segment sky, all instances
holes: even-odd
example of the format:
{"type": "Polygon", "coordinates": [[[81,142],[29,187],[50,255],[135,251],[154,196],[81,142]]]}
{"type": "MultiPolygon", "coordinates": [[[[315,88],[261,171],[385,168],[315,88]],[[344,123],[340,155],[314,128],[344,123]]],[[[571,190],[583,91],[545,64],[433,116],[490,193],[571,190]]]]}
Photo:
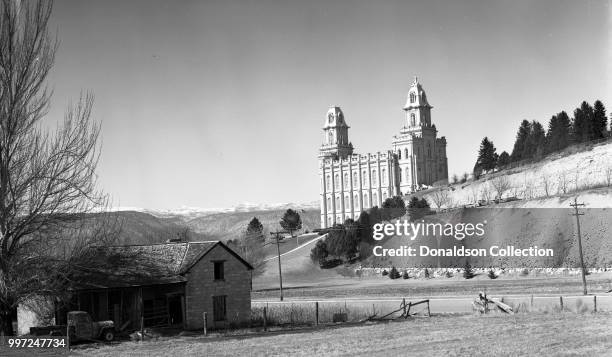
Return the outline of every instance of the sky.
{"type": "Polygon", "coordinates": [[[472,171],[481,138],[488,135],[499,151],[510,151],[521,119],[547,121],[561,109],[570,112],[584,100],[591,102],[600,99],[612,109],[610,22],[612,0],[583,0],[493,1],[489,0],[407,1],[316,0],[258,1],[56,0],[50,28],[60,41],[54,68],[47,81],[54,92],[48,123],[61,119],[67,106],[87,90],[95,95],[93,119],[102,123],[102,151],[98,171],[100,187],[110,195],[115,206],[167,209],[182,207],[228,207],[245,202],[258,203],[311,202],[319,199],[318,149],[323,139],[322,128],[328,106],[340,106],[350,127],[348,136],[358,154],[389,150],[405,119],[402,107],[413,78],[417,75],[433,107],[431,120],[448,143],[447,152],[450,174],[472,171]]]}

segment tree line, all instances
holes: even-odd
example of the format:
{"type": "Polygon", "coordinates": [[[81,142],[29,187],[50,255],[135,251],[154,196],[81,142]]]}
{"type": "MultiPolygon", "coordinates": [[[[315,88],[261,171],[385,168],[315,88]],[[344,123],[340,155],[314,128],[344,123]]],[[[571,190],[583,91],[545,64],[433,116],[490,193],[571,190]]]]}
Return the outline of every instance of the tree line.
{"type": "Polygon", "coordinates": [[[324,268],[334,267],[345,262],[350,263],[356,260],[363,260],[369,256],[376,241],[373,238],[373,228],[375,224],[401,217],[407,213],[411,220],[419,219],[432,212],[426,199],[422,198],[412,197],[407,208],[402,197],[396,196],[385,200],[381,208],[375,206],[366,211],[362,211],[357,221],[348,218],[343,224],[337,224],[323,232],[328,234],[324,240],[319,240],[311,251],[311,260],[324,268]]]}
{"type": "Polygon", "coordinates": [[[549,119],[547,131],[539,121],[523,120],[518,129],[511,154],[505,151],[498,155],[492,141],[487,137],[483,138],[480,144],[478,155],[473,171],[475,179],[479,177],[482,173],[502,169],[510,164],[524,160],[539,160],[550,153],[562,150],[571,145],[609,137],[612,127],[608,130],[608,120],[605,106],[600,100],[596,100],[592,106],[584,100],[579,107],[574,110],[572,119],[564,110],[556,114],[549,119]]]}

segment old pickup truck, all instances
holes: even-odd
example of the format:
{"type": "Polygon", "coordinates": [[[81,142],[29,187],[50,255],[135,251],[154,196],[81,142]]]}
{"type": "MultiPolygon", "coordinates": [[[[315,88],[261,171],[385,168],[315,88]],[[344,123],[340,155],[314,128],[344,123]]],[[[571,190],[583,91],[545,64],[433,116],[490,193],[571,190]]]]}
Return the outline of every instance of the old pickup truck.
{"type": "Polygon", "coordinates": [[[67,328],[70,330],[70,342],[83,340],[87,341],[96,340],[112,341],[115,337],[115,329],[114,322],[110,320],[93,322],[88,313],[83,311],[72,311],[68,313],[68,326],[64,325],[59,325],[39,327],[34,327],[30,328],[30,335],[66,335],[67,328]]]}

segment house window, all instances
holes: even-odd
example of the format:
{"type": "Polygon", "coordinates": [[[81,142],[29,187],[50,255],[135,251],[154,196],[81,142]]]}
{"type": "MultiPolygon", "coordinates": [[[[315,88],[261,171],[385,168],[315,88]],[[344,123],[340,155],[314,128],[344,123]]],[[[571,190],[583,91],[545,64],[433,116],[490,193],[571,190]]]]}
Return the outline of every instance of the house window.
{"type": "Polygon", "coordinates": [[[215,261],[214,264],[214,280],[224,280],[224,262],[222,261],[215,261]]]}
{"type": "Polygon", "coordinates": [[[416,97],[414,93],[410,93],[410,103],[414,103],[415,101],[415,97],[416,97]]]}
{"type": "Polygon", "coordinates": [[[358,185],[358,174],[357,172],[353,172],[353,187],[357,187],[358,185]]]}
{"type": "Polygon", "coordinates": [[[373,169],[372,172],[372,177],[371,182],[372,180],[372,185],[375,186],[377,185],[377,179],[376,170],[373,169]]]}
{"type": "Polygon", "coordinates": [[[227,314],[226,303],[226,297],[227,296],[224,295],[220,296],[213,296],[213,315],[214,321],[225,321],[226,319],[227,314]]]}
{"type": "Polygon", "coordinates": [[[382,184],[385,185],[387,184],[386,170],[383,168],[381,171],[382,180],[382,184]]]}
{"type": "Polygon", "coordinates": [[[327,175],[326,178],[326,188],[329,192],[330,188],[330,184],[331,180],[330,175],[327,175]]]}
{"type": "Polygon", "coordinates": [[[410,124],[411,126],[415,126],[416,121],[415,118],[415,114],[413,113],[411,113],[411,119],[410,124]]]}
{"type": "Polygon", "coordinates": [[[343,183],[345,188],[348,187],[349,184],[348,181],[349,183],[348,178],[348,173],[344,173],[344,179],[343,183]]]}
{"type": "Polygon", "coordinates": [[[339,187],[340,182],[339,179],[339,175],[337,174],[335,174],[334,179],[334,186],[337,190],[339,187]]]}

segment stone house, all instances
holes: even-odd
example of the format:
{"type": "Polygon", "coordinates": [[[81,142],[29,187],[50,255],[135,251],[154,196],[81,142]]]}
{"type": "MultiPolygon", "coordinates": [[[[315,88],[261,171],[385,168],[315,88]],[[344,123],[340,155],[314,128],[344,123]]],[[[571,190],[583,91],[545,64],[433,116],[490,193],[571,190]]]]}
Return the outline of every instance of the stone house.
{"type": "MultiPolygon", "coordinates": [[[[71,293],[72,298],[69,304],[55,307],[55,324],[65,324],[68,310],[88,311],[94,320],[113,320],[117,329],[132,330],[148,327],[175,326],[185,329],[199,329],[203,327],[203,313],[207,312],[207,327],[211,329],[246,323],[250,320],[251,284],[252,266],[235,252],[220,241],[205,241],[105,247],[96,249],[92,255],[97,267],[95,271],[79,272],[74,278],[75,286],[71,293]]],[[[18,331],[25,334],[37,319],[29,317],[28,308],[22,307],[18,313],[18,331]]]]}

